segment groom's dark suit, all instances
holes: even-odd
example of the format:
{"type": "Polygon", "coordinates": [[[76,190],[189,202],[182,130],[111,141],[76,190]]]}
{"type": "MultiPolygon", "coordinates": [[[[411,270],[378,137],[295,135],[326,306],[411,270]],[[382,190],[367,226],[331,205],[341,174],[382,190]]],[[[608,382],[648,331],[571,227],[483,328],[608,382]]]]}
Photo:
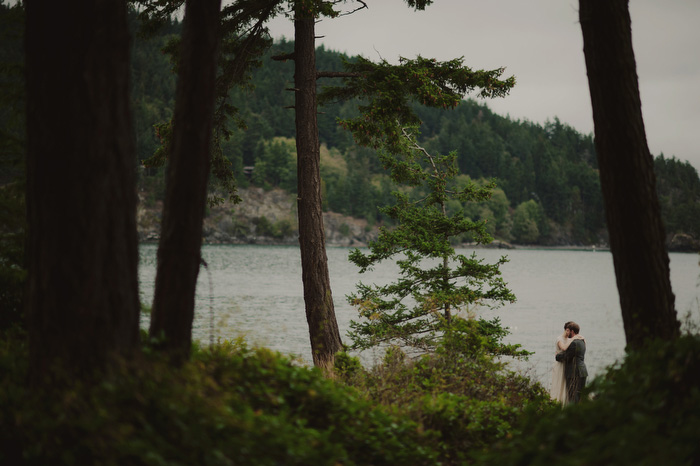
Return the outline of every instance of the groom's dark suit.
{"type": "Polygon", "coordinates": [[[580,399],[580,393],[585,384],[588,373],[584,361],[586,346],[584,340],[580,339],[574,339],[565,351],[556,355],[556,360],[565,362],[565,374],[569,403],[578,403],[580,399]]]}

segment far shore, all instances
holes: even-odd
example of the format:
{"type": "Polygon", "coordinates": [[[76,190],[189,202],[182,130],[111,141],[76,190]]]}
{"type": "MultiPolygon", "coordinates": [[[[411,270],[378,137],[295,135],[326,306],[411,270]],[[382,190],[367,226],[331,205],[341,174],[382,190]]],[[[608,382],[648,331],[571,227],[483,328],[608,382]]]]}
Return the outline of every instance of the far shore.
{"type": "MultiPolygon", "coordinates": [[[[495,240],[491,243],[487,244],[467,243],[462,243],[456,247],[461,248],[486,249],[521,250],[550,250],[573,251],[606,252],[610,252],[610,247],[607,245],[543,245],[531,244],[527,245],[511,243],[495,240]]],[[[204,240],[202,245],[247,245],[270,246],[295,246],[299,244],[297,239],[280,240],[264,237],[262,238],[248,238],[247,240],[227,241],[210,241],[204,240]]],[[[350,244],[344,243],[337,243],[333,241],[326,241],[326,247],[343,248],[368,248],[367,243],[355,241],[350,244]]],[[[151,236],[141,240],[140,239],[139,244],[158,244],[160,238],[156,236],[151,236]]],[[[679,249],[669,248],[667,252],[678,253],[691,253],[698,254],[700,251],[685,249],[679,249]]]]}

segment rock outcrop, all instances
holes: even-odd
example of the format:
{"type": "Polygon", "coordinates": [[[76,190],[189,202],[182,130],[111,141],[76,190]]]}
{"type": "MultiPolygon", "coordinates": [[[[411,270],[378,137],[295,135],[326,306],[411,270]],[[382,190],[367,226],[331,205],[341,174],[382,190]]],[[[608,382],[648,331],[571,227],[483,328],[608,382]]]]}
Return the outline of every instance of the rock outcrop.
{"type": "Polygon", "coordinates": [[[683,233],[679,233],[674,235],[669,239],[667,241],[668,250],[672,252],[696,252],[700,251],[700,241],[696,240],[691,236],[683,233]]]}
{"type": "MultiPolygon", "coordinates": [[[[203,242],[210,244],[298,244],[297,208],[295,195],[279,189],[266,191],[256,187],[238,190],[242,201],[238,205],[227,202],[208,209],[203,226],[203,242]]],[[[361,247],[377,237],[379,229],[375,226],[370,226],[366,220],[354,218],[331,212],[324,212],[324,223],[327,245],[361,247]]],[[[139,240],[145,242],[159,240],[162,202],[158,201],[148,206],[142,198],[137,211],[139,240]]]]}

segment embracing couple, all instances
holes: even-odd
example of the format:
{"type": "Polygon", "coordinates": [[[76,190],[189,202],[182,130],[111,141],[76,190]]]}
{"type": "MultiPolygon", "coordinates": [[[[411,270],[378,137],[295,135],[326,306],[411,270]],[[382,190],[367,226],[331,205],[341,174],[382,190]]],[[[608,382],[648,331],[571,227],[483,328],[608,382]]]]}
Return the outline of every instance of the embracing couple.
{"type": "Polygon", "coordinates": [[[555,357],[556,361],[554,365],[551,392],[551,397],[565,404],[576,403],[580,401],[581,390],[584,386],[588,374],[584,361],[586,349],[585,339],[579,333],[581,328],[574,322],[567,322],[564,327],[564,334],[559,337],[556,342],[556,352],[555,357]]]}

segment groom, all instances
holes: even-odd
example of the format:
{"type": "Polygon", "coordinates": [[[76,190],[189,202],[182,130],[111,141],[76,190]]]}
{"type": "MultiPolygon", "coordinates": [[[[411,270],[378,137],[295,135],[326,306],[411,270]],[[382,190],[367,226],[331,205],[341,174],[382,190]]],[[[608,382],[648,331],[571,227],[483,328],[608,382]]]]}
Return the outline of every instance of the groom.
{"type": "Polygon", "coordinates": [[[556,354],[556,360],[565,362],[565,377],[569,403],[579,403],[581,391],[585,384],[588,373],[584,361],[586,349],[585,340],[579,338],[575,338],[579,333],[580,329],[579,325],[574,322],[568,322],[565,327],[566,337],[574,339],[565,351],[560,353],[556,354]]]}

